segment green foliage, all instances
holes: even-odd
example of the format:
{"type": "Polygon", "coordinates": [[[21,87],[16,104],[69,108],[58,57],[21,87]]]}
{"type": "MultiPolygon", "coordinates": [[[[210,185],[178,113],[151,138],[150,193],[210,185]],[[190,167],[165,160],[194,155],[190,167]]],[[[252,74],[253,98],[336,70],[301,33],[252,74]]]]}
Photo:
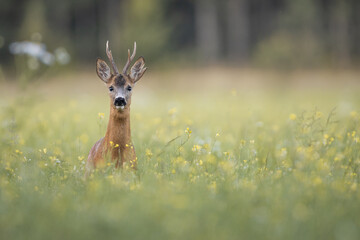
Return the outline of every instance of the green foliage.
{"type": "Polygon", "coordinates": [[[254,62],[257,66],[266,67],[272,67],[280,69],[291,69],[300,67],[303,68],[316,68],[322,65],[319,63],[324,63],[324,48],[314,34],[308,32],[294,35],[287,32],[282,31],[273,34],[273,35],[259,44],[256,49],[254,55],[254,62]]]}
{"type": "Polygon", "coordinates": [[[305,95],[290,91],[283,95],[269,93],[258,95],[234,90],[229,92],[208,93],[206,97],[188,93],[157,94],[155,98],[140,98],[144,95],[134,95],[132,110],[132,134],[138,158],[138,169],[135,173],[125,165],[123,169],[114,169],[111,163],[96,170],[88,180],[84,180],[84,167],[88,151],[95,141],[104,134],[109,111],[97,113],[107,105],[107,99],[100,101],[94,97],[86,96],[69,99],[60,95],[46,99],[26,94],[4,104],[0,116],[0,239],[228,239],[360,239],[360,203],[359,180],[360,161],[359,144],[359,98],[355,91],[347,96],[353,109],[329,111],[336,104],[338,95],[326,92],[305,95]],[[315,101],[322,111],[312,109],[315,101]]]}
{"type": "Polygon", "coordinates": [[[359,61],[360,45],[358,44],[360,35],[359,18],[360,5],[358,1],[270,0],[260,4],[256,1],[247,0],[235,1],[169,0],[124,0],[120,1],[110,0],[105,1],[83,0],[72,1],[68,0],[32,0],[24,1],[2,0],[0,4],[0,24],[1,28],[0,45],[2,37],[5,48],[0,48],[0,62],[12,71],[13,59],[8,50],[9,43],[26,40],[35,33],[40,34],[50,50],[58,46],[65,47],[70,52],[75,64],[93,64],[93,59],[104,55],[104,45],[108,39],[115,57],[123,61],[126,50],[131,47],[134,41],[138,41],[139,53],[145,56],[147,60],[159,63],[167,63],[193,65],[199,59],[207,60],[210,50],[218,51],[213,57],[215,62],[231,62],[235,64],[256,65],[279,68],[297,68],[330,67],[337,66],[356,67],[359,61]],[[211,40],[213,46],[204,52],[200,49],[211,40]],[[249,62],[234,62],[234,59],[244,60],[249,62]],[[200,23],[203,18],[207,24],[200,23]],[[240,52],[240,48],[247,49],[240,52]]]}
{"type": "Polygon", "coordinates": [[[124,5],[122,13],[123,14],[122,19],[123,21],[121,29],[121,34],[120,38],[123,43],[122,46],[127,50],[136,40],[141,50],[141,55],[146,56],[147,59],[159,59],[167,52],[169,41],[170,28],[164,16],[164,6],[160,3],[164,0],[150,0],[148,1],[136,0],[134,1],[127,1],[124,5]]]}
{"type": "Polygon", "coordinates": [[[326,63],[326,45],[319,32],[321,28],[319,20],[319,16],[320,12],[315,2],[311,0],[290,0],[292,1],[287,1],[286,10],[277,17],[277,30],[272,33],[270,37],[266,38],[259,42],[254,51],[254,64],[264,67],[286,68],[294,68],[301,67],[310,68],[319,67],[319,65],[326,63]]]}

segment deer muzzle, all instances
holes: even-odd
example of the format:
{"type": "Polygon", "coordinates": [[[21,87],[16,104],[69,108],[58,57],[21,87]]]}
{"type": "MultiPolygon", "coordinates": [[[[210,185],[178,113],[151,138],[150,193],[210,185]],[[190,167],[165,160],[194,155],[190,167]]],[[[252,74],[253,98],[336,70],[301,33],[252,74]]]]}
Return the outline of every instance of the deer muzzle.
{"type": "Polygon", "coordinates": [[[121,97],[116,97],[118,98],[115,98],[114,102],[114,106],[118,109],[120,108],[123,109],[126,105],[127,104],[125,98],[121,97]]]}

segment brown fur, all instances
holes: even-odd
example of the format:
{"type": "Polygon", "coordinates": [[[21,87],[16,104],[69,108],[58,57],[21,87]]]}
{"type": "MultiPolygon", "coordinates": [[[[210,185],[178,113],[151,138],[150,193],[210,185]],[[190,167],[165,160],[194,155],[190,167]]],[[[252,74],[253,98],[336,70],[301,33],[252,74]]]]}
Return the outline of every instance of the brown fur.
{"type": "Polygon", "coordinates": [[[97,73],[100,79],[104,81],[109,89],[111,87],[115,89],[109,93],[110,97],[110,115],[106,133],[104,137],[97,141],[90,151],[87,162],[86,169],[86,175],[88,175],[91,169],[95,168],[98,165],[103,163],[107,156],[114,162],[116,167],[122,167],[125,162],[128,162],[132,168],[136,169],[136,159],[137,161],[135,150],[131,140],[130,120],[131,90],[126,90],[130,87],[133,88],[135,83],[142,77],[146,70],[144,66],[144,60],[141,56],[134,64],[129,74],[125,73],[113,75],[114,74],[108,75],[110,69],[104,61],[100,59],[97,60],[97,73]],[[127,102],[125,106],[122,110],[116,108],[114,101],[117,93],[121,93],[127,102]]]}
{"type": "Polygon", "coordinates": [[[135,150],[132,143],[131,139],[130,118],[130,108],[125,108],[123,112],[121,113],[115,108],[111,105],[110,116],[106,133],[104,138],[102,138],[98,141],[95,144],[90,151],[88,158],[88,163],[91,167],[95,167],[99,164],[103,163],[107,153],[110,153],[111,160],[115,162],[116,167],[122,166],[124,162],[129,162],[133,168],[136,168],[136,157],[135,150]]]}

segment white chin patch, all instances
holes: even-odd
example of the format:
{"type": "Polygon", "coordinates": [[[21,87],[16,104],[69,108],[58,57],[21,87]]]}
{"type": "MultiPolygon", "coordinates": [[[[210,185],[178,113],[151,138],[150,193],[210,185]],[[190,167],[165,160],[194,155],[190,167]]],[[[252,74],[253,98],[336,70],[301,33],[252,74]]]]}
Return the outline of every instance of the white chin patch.
{"type": "Polygon", "coordinates": [[[123,110],[125,107],[126,106],[116,106],[116,109],[120,110],[119,109],[123,110]]]}

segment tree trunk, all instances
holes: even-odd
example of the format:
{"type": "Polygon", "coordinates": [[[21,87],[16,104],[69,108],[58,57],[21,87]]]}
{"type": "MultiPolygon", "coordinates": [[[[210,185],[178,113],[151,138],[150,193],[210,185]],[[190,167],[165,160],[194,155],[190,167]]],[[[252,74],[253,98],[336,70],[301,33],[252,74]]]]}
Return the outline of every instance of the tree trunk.
{"type": "Polygon", "coordinates": [[[339,0],[332,6],[332,12],[331,16],[330,25],[332,36],[332,42],[334,57],[334,62],[340,66],[345,66],[349,65],[350,61],[350,50],[349,46],[350,42],[348,17],[349,15],[349,7],[346,2],[339,0]]]}
{"type": "Polygon", "coordinates": [[[232,60],[237,60],[243,62],[247,60],[249,55],[249,31],[248,12],[246,0],[228,0],[227,3],[227,53],[228,57],[232,60]]]}
{"type": "Polygon", "coordinates": [[[50,34],[48,28],[46,18],[46,11],[43,0],[29,0],[26,4],[23,20],[21,26],[19,30],[18,35],[19,40],[29,40],[32,34],[36,33],[40,33],[43,38],[50,34]]]}
{"type": "Polygon", "coordinates": [[[214,61],[218,59],[220,51],[220,42],[218,20],[216,2],[215,0],[197,0],[195,6],[195,14],[196,28],[195,26],[196,34],[197,49],[201,59],[207,61],[214,61]]]}

